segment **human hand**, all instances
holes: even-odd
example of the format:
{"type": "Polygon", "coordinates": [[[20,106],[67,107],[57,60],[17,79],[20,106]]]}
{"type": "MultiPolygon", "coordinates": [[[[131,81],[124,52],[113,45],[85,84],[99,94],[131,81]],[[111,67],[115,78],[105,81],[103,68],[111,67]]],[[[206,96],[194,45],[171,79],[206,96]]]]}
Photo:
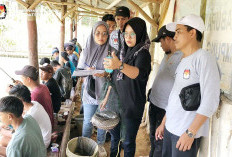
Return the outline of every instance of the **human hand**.
{"type": "Polygon", "coordinates": [[[178,151],[183,151],[190,150],[193,143],[194,139],[193,137],[189,137],[185,132],[184,134],[182,134],[177,142],[176,147],[178,149],[180,150],[178,151]]]}
{"type": "Polygon", "coordinates": [[[108,73],[106,72],[102,73],[96,73],[92,76],[101,77],[107,77],[108,75],[108,73]]]}
{"type": "Polygon", "coordinates": [[[21,84],[19,85],[23,85],[23,83],[21,81],[17,80],[16,79],[14,84],[16,85],[21,84]]]}
{"type": "Polygon", "coordinates": [[[9,93],[9,92],[13,86],[14,85],[8,84],[6,88],[6,92],[9,93]]]}
{"type": "Polygon", "coordinates": [[[87,70],[94,70],[96,68],[92,67],[88,67],[87,70]]]}
{"type": "Polygon", "coordinates": [[[110,69],[114,70],[119,68],[122,63],[115,54],[115,52],[112,52],[112,58],[104,58],[104,60],[103,64],[105,69],[110,69]]]}
{"type": "Polygon", "coordinates": [[[155,136],[156,140],[162,140],[163,138],[165,125],[161,123],[157,129],[156,128],[155,136]]]}

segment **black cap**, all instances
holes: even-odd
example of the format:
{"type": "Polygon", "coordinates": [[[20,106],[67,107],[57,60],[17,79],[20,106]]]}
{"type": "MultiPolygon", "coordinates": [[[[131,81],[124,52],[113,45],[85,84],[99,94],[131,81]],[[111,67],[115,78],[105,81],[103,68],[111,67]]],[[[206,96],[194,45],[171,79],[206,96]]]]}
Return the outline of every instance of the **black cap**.
{"type": "Polygon", "coordinates": [[[67,52],[61,52],[61,56],[67,61],[69,61],[68,54],[67,52]]]}
{"type": "Polygon", "coordinates": [[[129,19],[130,15],[130,11],[129,8],[128,8],[124,6],[120,6],[122,7],[118,7],[116,10],[116,12],[115,16],[119,16],[128,17],[129,19]]]}
{"type": "Polygon", "coordinates": [[[46,63],[50,64],[50,59],[46,57],[42,58],[40,61],[40,65],[44,65],[42,64],[46,63]]]}
{"type": "Polygon", "coordinates": [[[166,28],[166,25],[165,25],[161,27],[158,32],[158,36],[154,39],[153,38],[152,42],[160,42],[160,38],[168,36],[172,38],[175,36],[175,32],[168,31],[166,28]]]}

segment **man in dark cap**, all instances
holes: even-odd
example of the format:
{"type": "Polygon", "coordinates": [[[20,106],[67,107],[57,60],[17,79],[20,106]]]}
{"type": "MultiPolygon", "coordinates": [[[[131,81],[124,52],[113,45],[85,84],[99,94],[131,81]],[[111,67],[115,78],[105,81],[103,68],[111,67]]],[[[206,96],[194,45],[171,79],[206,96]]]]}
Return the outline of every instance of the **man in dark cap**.
{"type": "Polygon", "coordinates": [[[79,55],[78,52],[77,54],[75,50],[74,52],[74,48],[73,45],[70,45],[66,47],[66,52],[68,53],[68,57],[70,61],[74,64],[75,67],[77,67],[79,55]]]}
{"type": "Polygon", "coordinates": [[[53,127],[54,122],[53,113],[53,109],[52,102],[49,90],[47,87],[48,86],[43,85],[38,82],[39,75],[39,71],[34,67],[29,65],[26,65],[22,70],[16,71],[15,72],[16,75],[21,75],[22,81],[23,82],[17,81],[16,82],[16,83],[23,84],[29,88],[31,92],[31,100],[39,102],[44,108],[48,114],[50,118],[53,127]]]}
{"type": "Polygon", "coordinates": [[[163,140],[161,139],[155,139],[155,133],[156,129],[160,124],[165,114],[165,107],[167,106],[168,102],[169,95],[173,86],[175,75],[175,71],[182,57],[182,53],[180,51],[176,51],[176,50],[173,37],[175,36],[175,33],[167,30],[166,26],[162,26],[158,32],[158,36],[154,39],[153,38],[152,42],[160,42],[162,48],[165,53],[164,57],[159,67],[159,70],[157,74],[151,89],[149,90],[152,91],[148,95],[150,104],[149,106],[149,110],[150,132],[150,138],[151,146],[150,157],[161,157],[162,155],[162,150],[163,140]]]}
{"type": "Polygon", "coordinates": [[[129,20],[130,16],[130,12],[129,8],[125,7],[126,6],[121,6],[116,9],[115,20],[117,24],[117,26],[119,29],[120,30],[116,30],[111,33],[110,36],[109,44],[119,52],[123,49],[124,43],[124,39],[122,34],[123,28],[126,22],[129,20]]]}
{"type": "Polygon", "coordinates": [[[64,67],[68,67],[71,71],[71,74],[73,74],[73,73],[75,69],[75,68],[74,64],[70,61],[68,57],[68,53],[66,52],[61,52],[61,56],[62,58],[61,59],[63,63],[64,61],[64,67]]]}
{"type": "Polygon", "coordinates": [[[46,57],[45,57],[41,59],[39,64],[41,65],[46,64],[44,63],[50,64],[50,59],[46,57]]]}
{"type": "Polygon", "coordinates": [[[55,46],[52,50],[52,54],[53,58],[57,60],[58,62],[59,60],[59,49],[56,47],[55,46]]]}
{"type": "Polygon", "coordinates": [[[52,102],[54,113],[58,113],[60,109],[61,103],[61,94],[59,88],[59,87],[56,81],[53,77],[53,72],[54,74],[53,68],[52,66],[48,64],[49,65],[47,65],[40,67],[41,71],[41,80],[43,80],[45,85],[47,86],[50,92],[52,100],[52,102]]]}

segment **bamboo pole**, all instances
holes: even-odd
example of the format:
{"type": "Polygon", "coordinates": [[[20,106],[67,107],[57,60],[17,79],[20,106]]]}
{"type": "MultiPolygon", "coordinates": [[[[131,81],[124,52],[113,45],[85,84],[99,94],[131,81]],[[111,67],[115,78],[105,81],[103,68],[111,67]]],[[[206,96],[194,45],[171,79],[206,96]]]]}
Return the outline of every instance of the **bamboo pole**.
{"type": "Polygon", "coordinates": [[[135,8],[135,10],[139,11],[139,12],[152,26],[157,27],[158,27],[157,23],[155,23],[155,21],[146,14],[140,7],[131,0],[127,0],[127,2],[135,8]]]}
{"type": "Polygon", "coordinates": [[[34,10],[36,7],[42,0],[35,0],[32,4],[28,9],[30,10],[34,10]]]}
{"type": "Polygon", "coordinates": [[[75,30],[74,37],[77,38],[77,32],[78,22],[79,14],[77,13],[75,13],[75,25],[74,23],[75,27],[75,30]]]}
{"type": "Polygon", "coordinates": [[[106,8],[106,9],[110,9],[122,1],[123,0],[115,0],[107,7],[106,8]]]}
{"type": "MultiPolygon", "coordinates": [[[[62,22],[61,20],[60,31],[60,52],[64,51],[64,47],[65,35],[65,18],[62,22]]],[[[65,4],[63,7],[62,5],[61,13],[61,17],[62,17],[66,14],[67,10],[67,6],[65,4]]],[[[59,53],[59,61],[61,64],[62,65],[63,64],[61,60],[61,53],[59,53]]],[[[62,0],[62,2],[66,2],[66,0],[62,0]]]]}
{"type": "Polygon", "coordinates": [[[76,7],[75,5],[72,9],[71,7],[71,10],[64,15],[61,19],[62,22],[68,15],[69,15],[75,11],[78,6],[77,4],[76,7]]]}
{"type": "Polygon", "coordinates": [[[93,11],[101,12],[114,13],[115,11],[116,10],[111,10],[107,9],[97,8],[92,6],[86,5],[80,5],[81,8],[85,8],[93,11]]]}
{"type": "Polygon", "coordinates": [[[141,0],[139,1],[145,2],[156,3],[160,4],[164,1],[162,0],[141,0]]]}
{"type": "MultiPolygon", "coordinates": [[[[114,13],[116,11],[113,10],[105,9],[94,7],[90,5],[86,4],[79,4],[79,7],[84,8],[95,11],[100,12],[114,13]]],[[[78,6],[78,4],[66,2],[62,2],[48,1],[43,1],[51,4],[62,5],[67,5],[74,6],[78,6]]],[[[77,1],[78,3],[80,2],[78,1],[77,1]]]]}
{"type": "Polygon", "coordinates": [[[77,13],[90,14],[96,15],[99,16],[103,16],[105,14],[101,14],[91,11],[74,11],[77,13]]]}
{"type": "Polygon", "coordinates": [[[46,4],[53,14],[58,20],[62,25],[62,21],[61,20],[56,14],[49,4],[50,3],[46,3],[46,4]]]}
{"type": "Polygon", "coordinates": [[[25,8],[27,8],[25,9],[29,8],[30,5],[25,2],[21,0],[15,0],[25,8]]]}

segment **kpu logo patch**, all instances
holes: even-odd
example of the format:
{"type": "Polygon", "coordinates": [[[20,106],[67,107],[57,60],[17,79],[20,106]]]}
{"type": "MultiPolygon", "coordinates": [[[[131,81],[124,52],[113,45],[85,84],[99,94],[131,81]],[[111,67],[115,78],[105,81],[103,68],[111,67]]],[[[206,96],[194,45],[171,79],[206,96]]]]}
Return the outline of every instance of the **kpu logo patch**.
{"type": "Polygon", "coordinates": [[[183,75],[184,80],[185,79],[189,79],[190,77],[190,69],[185,69],[183,75]]]}
{"type": "Polygon", "coordinates": [[[5,19],[7,13],[6,6],[4,4],[0,4],[0,19],[5,19]]]}

